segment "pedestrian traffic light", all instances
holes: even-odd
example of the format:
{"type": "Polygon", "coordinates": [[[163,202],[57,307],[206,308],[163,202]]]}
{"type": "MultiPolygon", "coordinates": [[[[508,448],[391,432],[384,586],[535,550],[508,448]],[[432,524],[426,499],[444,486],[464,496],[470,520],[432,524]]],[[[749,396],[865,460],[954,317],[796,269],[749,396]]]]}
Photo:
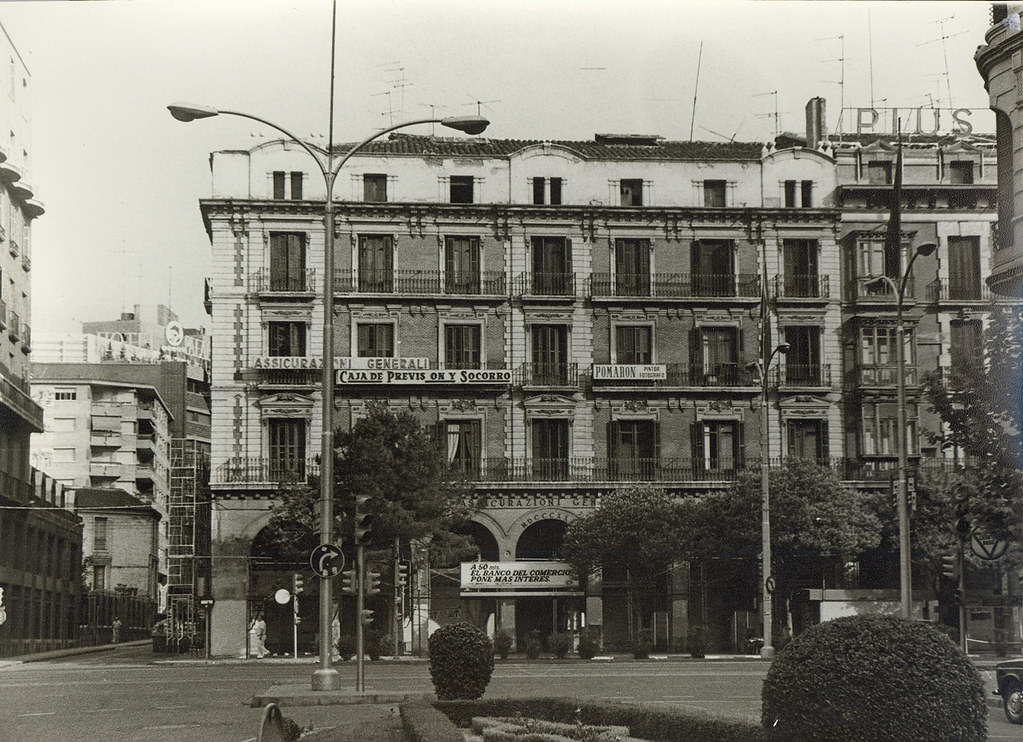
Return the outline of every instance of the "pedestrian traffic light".
{"type": "Polygon", "coordinates": [[[942,576],[952,579],[957,579],[958,575],[958,559],[956,555],[952,555],[946,554],[941,557],[942,576]]]}
{"type": "Polygon", "coordinates": [[[366,504],[371,498],[367,495],[356,495],[355,500],[354,529],[354,536],[355,544],[359,546],[364,546],[368,541],[368,534],[370,533],[372,525],[372,515],[363,511],[366,504]]]}
{"type": "Polygon", "coordinates": [[[342,572],[342,589],[343,593],[353,595],[357,593],[357,585],[356,572],[355,568],[342,572]]]}
{"type": "Polygon", "coordinates": [[[297,595],[297,594],[302,593],[304,589],[304,585],[303,578],[300,574],[294,572],[293,577],[293,593],[297,595]]]}
{"type": "Polygon", "coordinates": [[[408,584],[409,576],[409,569],[410,565],[408,563],[398,562],[397,581],[398,586],[404,587],[408,584]]]}
{"type": "Polygon", "coordinates": [[[368,595],[376,595],[380,593],[380,572],[367,571],[366,575],[367,579],[365,594],[368,595]]]}
{"type": "Polygon", "coordinates": [[[367,625],[373,622],[374,609],[363,609],[361,612],[361,621],[363,625],[367,625]]]}

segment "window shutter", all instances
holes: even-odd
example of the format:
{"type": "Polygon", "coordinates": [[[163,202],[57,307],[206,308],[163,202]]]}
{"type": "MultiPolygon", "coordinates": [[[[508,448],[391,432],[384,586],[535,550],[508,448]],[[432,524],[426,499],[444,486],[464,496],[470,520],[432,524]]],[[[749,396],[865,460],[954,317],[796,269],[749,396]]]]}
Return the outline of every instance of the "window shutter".
{"type": "Polygon", "coordinates": [[[690,330],[689,336],[690,350],[689,356],[690,358],[689,375],[688,383],[693,384],[697,383],[696,379],[701,375],[700,371],[701,367],[702,353],[702,334],[699,328],[696,327],[690,330]]]}
{"type": "Polygon", "coordinates": [[[652,421],[653,445],[653,457],[655,466],[660,467],[660,447],[661,443],[660,432],[661,425],[659,421],[652,421]]]}
{"type": "Polygon", "coordinates": [[[700,421],[690,424],[691,462],[691,466],[694,473],[703,471],[703,425],[700,421]]]}
{"type": "Polygon", "coordinates": [[[823,419],[820,423],[820,431],[821,449],[818,453],[818,457],[823,464],[829,461],[829,428],[827,419],[823,419]]]}

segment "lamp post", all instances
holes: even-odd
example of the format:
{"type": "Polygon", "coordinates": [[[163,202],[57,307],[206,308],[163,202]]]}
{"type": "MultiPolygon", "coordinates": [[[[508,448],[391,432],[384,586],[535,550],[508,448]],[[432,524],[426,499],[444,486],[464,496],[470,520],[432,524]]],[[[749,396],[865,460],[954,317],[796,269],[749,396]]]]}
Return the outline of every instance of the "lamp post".
{"type": "Polygon", "coordinates": [[[911,257],[904,273],[899,280],[883,275],[867,279],[865,285],[869,287],[887,283],[896,296],[897,384],[897,416],[898,464],[896,494],[899,540],[900,615],[905,618],[911,618],[912,590],[911,555],[909,512],[906,489],[908,462],[908,443],[906,432],[905,330],[903,316],[903,307],[907,283],[913,264],[918,256],[928,256],[934,253],[937,247],[936,243],[925,243],[918,246],[911,257]]]}
{"type": "Polygon", "coordinates": [[[763,644],[759,653],[763,659],[772,659],[775,654],[773,643],[773,600],[774,580],[772,572],[770,517],[769,470],[769,410],[767,402],[768,386],[768,372],[772,361],[778,353],[787,354],[791,347],[789,343],[781,342],[773,349],[766,360],[760,359],[754,365],[760,374],[762,396],[761,403],[761,427],[762,431],[761,458],[761,525],[762,547],[762,596],[763,644]]]}
{"type": "MultiPolygon", "coordinates": [[[[367,137],[340,154],[336,154],[330,145],[325,149],[304,141],[280,126],[257,116],[245,113],[200,106],[175,104],[167,107],[172,116],[179,121],[186,122],[222,115],[239,117],[255,121],[274,129],[302,148],[315,162],[324,180],[324,230],[323,329],[322,417],[319,515],[321,544],[333,543],[333,477],[334,327],[333,328],[335,207],[332,192],[339,171],[351,157],[372,141],[395,130],[420,124],[435,123],[472,135],[481,134],[490,123],[482,116],[467,116],[418,119],[387,127],[367,137]]],[[[312,677],[312,689],[321,691],[336,690],[340,687],[339,673],[331,666],[331,646],[332,585],[329,577],[321,577],[319,612],[319,665],[312,677]]],[[[359,581],[360,597],[364,585],[359,581]]]]}

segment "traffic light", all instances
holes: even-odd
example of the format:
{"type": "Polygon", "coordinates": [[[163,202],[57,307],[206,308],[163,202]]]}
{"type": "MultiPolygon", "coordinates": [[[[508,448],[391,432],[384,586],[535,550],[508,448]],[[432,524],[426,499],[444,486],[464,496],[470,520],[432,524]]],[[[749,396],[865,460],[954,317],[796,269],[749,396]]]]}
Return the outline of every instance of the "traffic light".
{"type": "Polygon", "coordinates": [[[355,500],[354,533],[355,544],[359,546],[364,546],[368,541],[368,534],[370,533],[372,525],[372,515],[363,511],[364,506],[371,498],[367,495],[356,495],[355,500]]]}
{"type": "Polygon", "coordinates": [[[363,625],[367,625],[373,622],[374,609],[363,609],[361,613],[361,621],[363,625]]]}
{"type": "Polygon", "coordinates": [[[354,595],[357,591],[357,585],[356,572],[355,568],[342,572],[342,590],[345,594],[354,595]]]}
{"type": "Polygon", "coordinates": [[[952,579],[958,579],[958,559],[956,555],[950,555],[946,554],[941,557],[941,567],[943,576],[952,579]]]}
{"type": "Polygon", "coordinates": [[[292,592],[297,595],[303,592],[304,588],[303,577],[297,573],[293,573],[293,588],[292,592]]]}
{"type": "Polygon", "coordinates": [[[961,589],[956,589],[954,593],[954,601],[955,605],[961,606],[965,604],[965,591],[961,589]]]}
{"type": "Polygon", "coordinates": [[[366,575],[367,581],[365,592],[366,595],[376,595],[380,593],[380,572],[367,571],[366,575]]]}
{"type": "Polygon", "coordinates": [[[397,585],[403,587],[407,585],[409,580],[409,569],[410,565],[408,563],[400,562],[398,563],[397,580],[397,585]]]}

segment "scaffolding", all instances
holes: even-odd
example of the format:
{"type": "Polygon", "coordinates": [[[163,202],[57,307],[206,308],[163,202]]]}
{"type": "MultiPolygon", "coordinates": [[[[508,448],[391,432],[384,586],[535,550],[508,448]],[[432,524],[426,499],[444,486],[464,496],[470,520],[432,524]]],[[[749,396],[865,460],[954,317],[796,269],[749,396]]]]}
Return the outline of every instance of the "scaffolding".
{"type": "MultiPolygon", "coordinates": [[[[194,650],[203,645],[206,613],[199,600],[208,594],[209,586],[210,524],[209,471],[209,444],[202,441],[185,438],[176,438],[171,441],[170,489],[168,500],[168,620],[180,637],[189,637],[184,643],[194,650]]],[[[189,651],[183,647],[176,651],[189,651]]]]}

